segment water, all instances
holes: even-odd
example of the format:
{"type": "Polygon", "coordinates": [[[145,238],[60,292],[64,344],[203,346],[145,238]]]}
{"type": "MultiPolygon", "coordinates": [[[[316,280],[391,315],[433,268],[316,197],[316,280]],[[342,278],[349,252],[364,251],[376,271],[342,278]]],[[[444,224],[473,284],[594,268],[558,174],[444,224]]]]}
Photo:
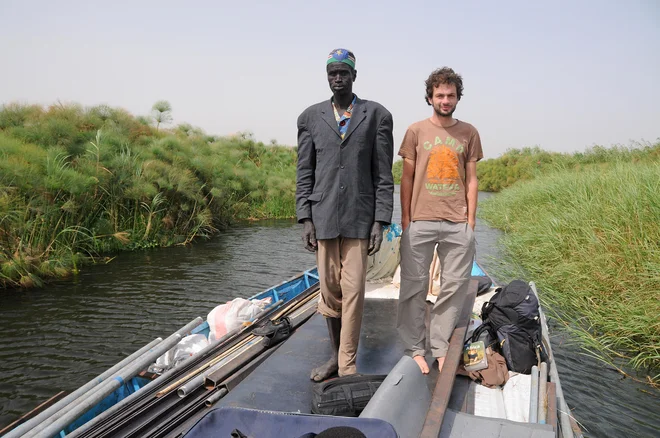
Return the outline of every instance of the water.
{"type": "MultiPolygon", "coordinates": [[[[213,307],[237,296],[247,297],[313,266],[315,257],[302,248],[299,226],[294,221],[284,220],[244,224],[226,231],[216,238],[189,246],[122,254],[108,264],[84,267],[78,278],[59,282],[39,290],[9,291],[0,294],[0,429],[61,390],[72,391],[158,336],[164,338],[197,316],[205,317],[213,307]]],[[[557,327],[550,321],[553,347],[567,401],[578,421],[585,426],[587,436],[602,437],[660,436],[660,395],[658,391],[626,379],[570,346],[557,327]]],[[[479,223],[477,228],[478,258],[488,271],[500,258],[496,243],[500,232],[479,223]]],[[[401,214],[397,209],[394,220],[399,220],[401,214]]],[[[489,194],[480,194],[480,199],[486,198],[489,194]]]]}

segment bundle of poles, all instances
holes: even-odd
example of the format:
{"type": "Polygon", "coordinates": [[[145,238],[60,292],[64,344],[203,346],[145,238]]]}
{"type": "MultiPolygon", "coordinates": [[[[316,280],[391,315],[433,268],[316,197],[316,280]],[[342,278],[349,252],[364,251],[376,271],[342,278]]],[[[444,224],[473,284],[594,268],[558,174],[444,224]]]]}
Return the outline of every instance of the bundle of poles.
{"type": "MultiPolygon", "coordinates": [[[[315,308],[318,295],[318,285],[311,287],[289,302],[278,311],[284,302],[280,299],[258,314],[250,324],[242,326],[211,343],[177,368],[171,369],[128,397],[80,427],[67,436],[73,437],[80,436],[149,392],[177,379],[156,393],[156,399],[176,390],[179,397],[183,398],[199,387],[204,386],[208,389],[214,389],[238,367],[243,366],[264,349],[259,341],[263,338],[249,333],[251,328],[269,319],[274,322],[283,316],[294,318],[304,313],[309,317],[314,313],[309,310],[315,308]],[[192,367],[194,368],[181,377],[179,375],[192,367]]],[[[154,362],[159,357],[172,348],[185,336],[205,321],[201,317],[197,317],[165,339],[157,338],[38,414],[17,426],[6,434],[3,438],[50,438],[59,434],[64,429],[154,362]]],[[[205,403],[209,407],[227,394],[229,388],[221,388],[209,396],[205,403]]]]}
{"type": "Polygon", "coordinates": [[[160,356],[176,345],[183,337],[203,322],[202,317],[198,317],[165,339],[157,338],[59,401],[29,420],[19,425],[7,434],[4,438],[14,438],[21,437],[30,438],[39,436],[52,437],[69,424],[74,421],[122,385],[126,381],[134,377],[156,360],[160,356]]]}

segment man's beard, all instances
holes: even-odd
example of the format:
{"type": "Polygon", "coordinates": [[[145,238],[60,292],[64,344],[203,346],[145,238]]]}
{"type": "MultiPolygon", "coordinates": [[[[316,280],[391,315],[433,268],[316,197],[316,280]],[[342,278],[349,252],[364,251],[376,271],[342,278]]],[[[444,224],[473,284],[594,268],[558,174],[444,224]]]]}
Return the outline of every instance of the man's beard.
{"type": "Polygon", "coordinates": [[[441,117],[451,117],[453,114],[456,108],[456,106],[452,107],[450,111],[446,113],[447,112],[442,112],[442,111],[440,106],[435,106],[433,107],[436,114],[441,117]]]}

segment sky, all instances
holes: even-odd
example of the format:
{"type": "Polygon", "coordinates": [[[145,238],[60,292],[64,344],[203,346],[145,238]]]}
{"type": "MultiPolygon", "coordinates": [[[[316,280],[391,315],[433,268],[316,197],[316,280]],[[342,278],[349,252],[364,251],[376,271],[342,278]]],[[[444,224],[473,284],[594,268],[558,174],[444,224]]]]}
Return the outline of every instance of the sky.
{"type": "Polygon", "coordinates": [[[250,131],[258,141],[296,145],[296,118],[306,107],[331,97],[324,69],[329,51],[341,47],[355,52],[358,75],[353,91],[362,98],[379,102],[393,113],[396,152],[408,126],[432,114],[424,99],[424,81],[433,70],[447,65],[463,76],[464,94],[454,116],[478,128],[486,158],[496,158],[509,149],[535,145],[549,151],[574,152],[596,145],[607,146],[659,141],[660,129],[660,0],[488,1],[330,1],[297,0],[187,1],[62,1],[0,0],[0,104],[15,102],[31,104],[77,103],[87,106],[105,104],[123,108],[136,115],[147,115],[157,100],[169,100],[173,109],[173,125],[186,122],[218,136],[250,131]]]}

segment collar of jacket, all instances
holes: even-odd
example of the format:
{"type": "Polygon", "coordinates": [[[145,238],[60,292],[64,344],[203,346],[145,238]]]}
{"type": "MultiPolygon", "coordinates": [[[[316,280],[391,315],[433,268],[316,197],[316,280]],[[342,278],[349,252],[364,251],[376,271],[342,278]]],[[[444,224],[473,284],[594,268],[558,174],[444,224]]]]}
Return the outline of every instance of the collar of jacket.
{"type": "MultiPolygon", "coordinates": [[[[341,142],[342,147],[346,144],[352,133],[362,122],[366,118],[367,104],[356,95],[356,100],[347,132],[344,138],[341,142]]],[[[322,104],[321,115],[322,118],[328,126],[337,136],[341,141],[341,138],[335,117],[331,98],[322,104]]]]}

